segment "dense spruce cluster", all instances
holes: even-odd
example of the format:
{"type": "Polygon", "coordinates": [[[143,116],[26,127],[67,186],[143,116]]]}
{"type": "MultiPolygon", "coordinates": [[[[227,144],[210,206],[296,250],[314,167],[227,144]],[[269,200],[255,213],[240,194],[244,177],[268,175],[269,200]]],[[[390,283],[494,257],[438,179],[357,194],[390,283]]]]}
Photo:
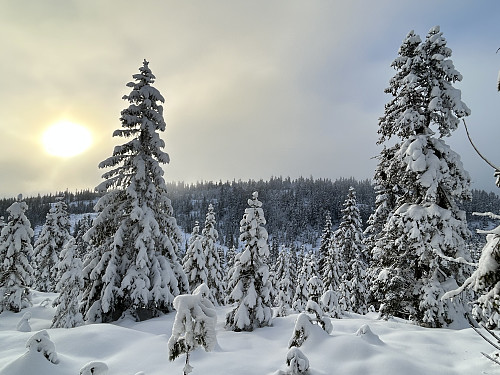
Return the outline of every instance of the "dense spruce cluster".
{"type": "MultiPolygon", "coordinates": [[[[106,170],[96,192],[65,193],[64,198],[46,197],[0,201],[9,215],[7,221],[0,220],[0,310],[19,311],[30,304],[31,289],[60,293],[53,305],[58,308],[53,327],[73,327],[84,323],[111,322],[127,316],[141,321],[177,309],[176,337],[170,342],[171,359],[201,346],[213,347],[215,339],[205,325],[215,325],[213,306],[232,304],[224,322],[227,329],[243,332],[270,325],[273,317],[285,316],[293,311],[303,313],[296,332],[301,332],[311,322],[330,332],[330,318],[378,310],[382,318],[401,317],[427,327],[445,327],[462,318],[473,302],[475,316],[493,326],[499,325],[498,228],[490,232],[481,256],[469,229],[467,211],[491,211],[500,200],[497,195],[470,189],[470,178],[458,155],[444,142],[456,129],[461,118],[471,113],[452,84],[463,79],[450,60],[451,53],[439,28],[434,26],[423,40],[412,31],[406,36],[392,65],[396,72],[385,92],[392,95],[379,122],[379,144],[383,145],[372,181],[272,177],[269,181],[200,182],[196,184],[166,183],[162,166],[170,161],[160,134],[166,129],[162,104],[166,100],[153,85],[155,78],[146,60],[127,85],[132,91],[123,97],[128,106],[121,112],[121,127],[112,134],[124,141],[98,166],[106,170]],[[70,213],[86,213],[79,222],[70,229],[70,213]],[[36,237],[32,227],[44,225],[36,237]],[[472,289],[480,297],[474,301],[472,292],[463,290],[472,289]],[[186,340],[194,333],[201,336],[195,340],[186,340]],[[473,260],[480,260],[475,273],[473,260]]],[[[297,350],[291,351],[290,362],[303,359],[297,350]]],[[[488,213],[479,219],[496,219],[500,216],[488,213]]]]}

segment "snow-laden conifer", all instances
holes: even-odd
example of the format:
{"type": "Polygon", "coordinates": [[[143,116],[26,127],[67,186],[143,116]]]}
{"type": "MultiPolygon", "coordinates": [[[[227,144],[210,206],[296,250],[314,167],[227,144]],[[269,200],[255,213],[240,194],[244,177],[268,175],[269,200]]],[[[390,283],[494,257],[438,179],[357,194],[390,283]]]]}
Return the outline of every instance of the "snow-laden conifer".
{"type": "Polygon", "coordinates": [[[367,312],[368,300],[369,291],[366,278],[366,270],[368,267],[368,257],[365,251],[361,218],[360,212],[357,206],[356,194],[354,188],[350,187],[342,212],[342,218],[338,228],[334,235],[334,243],[338,252],[340,268],[341,276],[339,289],[341,298],[340,302],[344,311],[351,311],[362,314],[367,312]]]}
{"type": "Polygon", "coordinates": [[[201,346],[208,352],[213,350],[217,343],[215,327],[217,321],[217,317],[215,307],[209,299],[210,291],[206,284],[202,284],[195,289],[191,295],[186,294],[175,297],[173,304],[176,314],[172,330],[172,334],[168,342],[169,356],[169,360],[173,361],[182,354],[186,354],[186,359],[184,369],[184,374],[190,373],[193,367],[190,365],[189,358],[192,351],[201,346]]]}
{"type": "Polygon", "coordinates": [[[49,361],[54,364],[58,364],[59,360],[55,348],[55,344],[52,342],[48,333],[45,329],[36,333],[29,338],[26,343],[26,348],[31,352],[37,353],[36,352],[40,353],[49,361]]]}
{"type": "Polygon", "coordinates": [[[290,270],[290,251],[283,245],[280,249],[276,265],[276,269],[274,274],[277,292],[277,296],[275,298],[275,304],[276,308],[275,312],[275,316],[280,317],[286,316],[290,313],[293,297],[293,293],[290,270]]]}
{"type": "Polygon", "coordinates": [[[57,328],[72,328],[83,324],[83,317],[79,310],[79,296],[83,287],[82,266],[82,262],[76,255],[76,242],[74,238],[70,238],[61,252],[59,261],[57,265],[58,273],[56,290],[59,294],[57,298],[53,301],[53,306],[56,307],[56,312],[52,322],[52,327],[57,328]]]}
{"type": "MultiPolygon", "coordinates": [[[[226,274],[228,274],[230,269],[234,266],[236,253],[237,253],[235,246],[231,246],[233,247],[229,248],[226,254],[226,270],[227,270],[226,274]]],[[[230,279],[226,277],[226,285],[229,280],[230,279]]]]}
{"type": "Polygon", "coordinates": [[[183,267],[189,282],[190,289],[193,290],[199,286],[207,283],[208,275],[209,272],[207,268],[206,254],[203,249],[202,244],[203,237],[199,233],[199,224],[196,220],[191,236],[188,241],[188,247],[183,260],[183,267]]]}
{"type": "Polygon", "coordinates": [[[467,308],[460,299],[442,301],[441,297],[446,291],[467,278],[467,267],[457,259],[469,259],[464,241],[469,235],[466,223],[465,213],[458,208],[457,202],[470,198],[470,179],[457,154],[444,142],[443,138],[450,135],[457,128],[460,118],[471,113],[462,101],[460,91],[452,85],[463,78],[450,60],[451,52],[438,27],[432,27],[424,41],[411,31],[405,39],[393,64],[397,72],[390,82],[390,87],[385,91],[394,97],[386,106],[384,115],[379,122],[379,144],[399,136],[398,147],[391,152],[391,159],[378,159],[384,166],[386,186],[390,186],[396,202],[377,240],[372,253],[379,273],[374,286],[375,292],[381,299],[381,311],[383,315],[408,317],[420,324],[432,327],[440,327],[450,323],[467,308]]]}
{"type": "MultiPolygon", "coordinates": [[[[486,243],[482,249],[479,261],[476,268],[472,274],[460,287],[453,291],[446,293],[443,299],[454,298],[465,290],[470,289],[477,293],[478,298],[474,299],[472,313],[475,319],[483,323],[490,329],[494,329],[500,327],[500,225],[495,228],[487,231],[479,230],[477,231],[486,235],[486,243]]],[[[475,213],[476,215],[489,217],[496,220],[500,219],[500,215],[496,215],[490,212],[486,213],[475,213]]]]}
{"type": "Polygon", "coordinates": [[[163,116],[163,97],[153,85],[155,78],[145,60],[138,73],[133,75],[134,82],[126,84],[133,90],[122,98],[130,105],[120,113],[121,128],[114,131],[113,136],[125,138],[127,142],[114,148],[113,155],[99,164],[99,168],[111,168],[103,175],[104,181],[96,188],[105,193],[95,206],[98,216],[94,219],[92,228],[86,233],[85,238],[94,249],[91,254],[98,259],[86,259],[84,271],[85,284],[82,302],[85,319],[90,322],[111,321],[118,319],[123,313],[130,313],[140,320],[171,310],[174,297],[189,290],[187,279],[178,258],[178,245],[181,239],[181,234],[174,217],[171,202],[167,195],[161,164],[169,163],[169,155],[162,150],[165,145],[158,132],[164,131],[166,126],[163,116]]]}
{"type": "Polygon", "coordinates": [[[29,321],[32,317],[32,313],[28,311],[29,312],[24,313],[21,319],[18,323],[16,327],[17,330],[21,332],[31,332],[31,326],[29,321]]]}
{"type": "Polygon", "coordinates": [[[261,203],[258,199],[258,193],[254,192],[248,202],[249,207],[245,209],[245,213],[240,223],[240,239],[244,244],[243,251],[237,255],[229,286],[230,293],[229,302],[236,301],[236,306],[226,316],[226,328],[235,331],[251,331],[255,328],[266,326],[270,324],[272,317],[270,294],[271,286],[269,279],[269,269],[265,261],[269,253],[267,241],[268,237],[267,230],[262,226],[266,224],[261,203]]]}
{"type": "Polygon", "coordinates": [[[325,259],[324,260],[324,264],[320,274],[326,291],[331,290],[337,293],[340,289],[341,281],[342,280],[341,261],[337,246],[332,235],[332,237],[329,242],[325,259]]]}
{"type": "Polygon", "coordinates": [[[325,314],[325,315],[329,316],[333,318],[341,318],[342,314],[342,310],[340,306],[339,299],[339,295],[337,290],[327,289],[322,295],[320,299],[320,305],[325,314]]]}
{"type": "Polygon", "coordinates": [[[75,256],[83,260],[91,250],[89,244],[83,238],[85,234],[92,226],[92,219],[91,215],[84,215],[83,218],[78,221],[74,233],[75,243],[76,245],[75,256]]]}
{"type": "Polygon", "coordinates": [[[218,237],[218,233],[215,228],[216,224],[214,209],[212,204],[209,203],[207,215],[206,213],[205,225],[202,231],[202,245],[204,253],[206,257],[206,265],[208,272],[207,285],[211,292],[210,297],[211,301],[216,305],[223,304],[225,295],[225,288],[221,263],[218,250],[216,244],[218,237]]]}
{"type": "Polygon", "coordinates": [[[327,264],[329,260],[329,249],[332,238],[333,233],[332,232],[332,225],[330,213],[328,212],[325,219],[325,224],[323,229],[319,247],[318,252],[319,259],[318,262],[318,269],[320,274],[323,275],[327,267],[327,264]]]}
{"type": "Polygon", "coordinates": [[[0,311],[4,310],[18,312],[23,308],[31,306],[31,293],[29,288],[33,280],[33,269],[29,262],[33,255],[33,248],[31,244],[31,240],[34,234],[30,223],[25,214],[28,207],[24,201],[19,200],[13,203],[7,210],[9,214],[9,222],[2,230],[0,236],[0,311]]]}
{"type": "Polygon", "coordinates": [[[293,309],[299,312],[304,311],[309,297],[308,286],[307,284],[310,278],[317,275],[317,265],[314,259],[312,252],[308,252],[304,254],[302,263],[297,279],[295,292],[292,305],[293,309]]]}
{"type": "Polygon", "coordinates": [[[57,280],[57,265],[60,253],[70,237],[70,222],[66,204],[63,197],[57,197],[46,216],[46,221],[34,245],[34,281],[33,288],[45,292],[55,292],[57,280]]]}

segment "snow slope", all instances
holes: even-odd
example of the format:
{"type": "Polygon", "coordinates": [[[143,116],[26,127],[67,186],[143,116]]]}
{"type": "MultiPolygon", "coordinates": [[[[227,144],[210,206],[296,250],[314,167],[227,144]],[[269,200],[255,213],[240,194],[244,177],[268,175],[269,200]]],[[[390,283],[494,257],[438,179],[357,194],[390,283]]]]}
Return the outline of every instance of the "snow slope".
{"type": "MultiPolygon", "coordinates": [[[[46,298],[55,299],[56,294],[35,292],[33,307],[24,310],[20,313],[3,312],[0,316],[0,375],[77,375],[82,367],[90,361],[103,361],[109,368],[108,375],[133,375],[142,372],[146,375],[182,374],[184,355],[172,362],[168,361],[167,343],[171,333],[175,313],[140,323],[126,319],[114,324],[93,324],[70,329],[49,329],[55,309],[50,306],[40,306],[46,298]],[[59,363],[53,364],[44,358],[41,353],[26,352],[26,342],[35,332],[46,329],[55,345],[59,363]],[[33,332],[20,332],[16,330],[17,324],[28,310],[33,315],[29,322],[33,332]]],[[[345,375],[401,375],[496,374],[500,373],[500,367],[481,356],[481,350],[491,354],[492,348],[470,328],[460,330],[423,328],[398,319],[386,321],[376,320],[376,313],[365,316],[354,315],[343,319],[333,319],[333,332],[329,335],[316,326],[312,334],[300,349],[308,357],[310,364],[310,375],[340,374],[345,375]]],[[[251,333],[226,331],[223,326],[225,314],[230,307],[217,308],[218,322],[216,327],[218,344],[213,352],[206,353],[200,348],[191,355],[192,374],[243,375],[271,375],[286,368],[285,363],[288,342],[293,331],[296,314],[281,318],[274,318],[272,327],[260,328],[251,333]]]]}

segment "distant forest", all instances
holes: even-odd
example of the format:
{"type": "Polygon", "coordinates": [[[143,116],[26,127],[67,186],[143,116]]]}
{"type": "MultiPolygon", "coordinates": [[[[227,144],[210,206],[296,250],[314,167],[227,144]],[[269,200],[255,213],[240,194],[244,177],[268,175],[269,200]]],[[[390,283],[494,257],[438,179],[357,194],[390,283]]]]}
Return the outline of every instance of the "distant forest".
{"type": "MultiPolygon", "coordinates": [[[[329,179],[297,178],[293,180],[289,178],[273,177],[267,181],[262,180],[254,181],[199,182],[195,184],[177,183],[167,183],[168,195],[171,200],[177,222],[184,232],[190,233],[196,221],[203,224],[209,203],[213,204],[216,217],[220,243],[228,247],[235,245],[239,235],[239,224],[252,192],[258,191],[267,222],[266,228],[271,240],[275,240],[280,244],[290,244],[294,242],[307,243],[315,246],[324,226],[326,213],[330,212],[334,226],[340,221],[342,208],[350,186],[356,190],[357,200],[364,226],[373,210],[376,195],[371,180],[358,181],[352,178],[343,178],[333,181],[329,179]]],[[[101,196],[93,190],[83,190],[75,192],[57,192],[53,194],[22,198],[30,206],[26,214],[33,228],[44,224],[51,203],[59,196],[65,196],[70,214],[92,213],[96,201],[101,196]]],[[[474,227],[488,219],[472,216],[472,212],[499,212],[500,198],[496,193],[473,189],[472,200],[462,203],[462,207],[467,213],[467,219],[474,222],[474,227]]],[[[0,215],[7,221],[6,209],[14,202],[15,198],[0,199],[0,215]]]]}

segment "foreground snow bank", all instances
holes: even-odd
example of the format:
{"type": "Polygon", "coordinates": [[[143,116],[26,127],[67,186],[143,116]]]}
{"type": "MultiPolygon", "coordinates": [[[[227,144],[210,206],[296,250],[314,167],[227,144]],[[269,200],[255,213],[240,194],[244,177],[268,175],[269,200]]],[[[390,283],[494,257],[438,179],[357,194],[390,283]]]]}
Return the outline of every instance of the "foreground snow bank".
{"type": "MultiPolygon", "coordinates": [[[[35,292],[34,306],[19,313],[3,312],[0,316],[0,375],[77,375],[88,362],[97,361],[105,363],[109,369],[107,375],[133,375],[142,372],[146,375],[182,374],[183,360],[168,362],[168,340],[171,335],[175,313],[139,323],[129,320],[122,320],[115,324],[96,324],[67,329],[49,329],[55,309],[46,304],[40,305],[46,298],[54,299],[57,295],[35,292]],[[25,344],[35,333],[45,329],[55,345],[59,362],[55,364],[49,361],[39,352],[28,351],[25,344]],[[16,328],[23,315],[29,311],[32,316],[30,320],[32,332],[21,332],[16,328]]],[[[358,375],[362,374],[379,375],[403,374],[407,375],[436,374],[443,375],[496,374],[500,369],[481,355],[480,351],[491,352],[491,347],[471,329],[454,330],[448,329],[426,329],[401,320],[379,321],[374,313],[366,316],[355,315],[341,319],[332,319],[333,331],[329,335],[319,328],[311,330],[309,338],[300,348],[309,361],[309,375],[341,374],[346,375],[358,375]]],[[[285,369],[289,342],[298,314],[273,319],[273,327],[260,328],[252,332],[235,332],[223,330],[224,318],[230,307],[217,308],[218,320],[216,328],[218,345],[209,353],[199,350],[192,353],[191,361],[195,368],[192,374],[247,375],[270,375],[285,369]]]]}

